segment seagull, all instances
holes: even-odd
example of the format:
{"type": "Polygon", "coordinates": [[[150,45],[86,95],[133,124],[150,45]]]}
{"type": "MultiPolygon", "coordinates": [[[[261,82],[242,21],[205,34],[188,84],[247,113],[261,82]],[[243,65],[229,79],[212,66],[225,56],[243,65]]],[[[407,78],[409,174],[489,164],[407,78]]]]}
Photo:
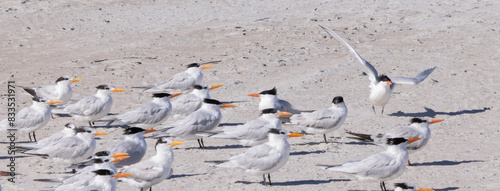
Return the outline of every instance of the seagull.
{"type": "Polygon", "coordinates": [[[149,103],[144,104],[137,108],[133,110],[120,114],[110,121],[106,126],[113,126],[120,125],[118,126],[127,125],[133,125],[137,127],[148,128],[152,128],[160,124],[166,120],[170,115],[172,110],[172,106],[170,102],[170,98],[173,98],[182,94],[183,93],[168,94],[170,93],[153,93],[153,100],[149,103]]]}
{"type": "Polygon", "coordinates": [[[36,96],[32,98],[33,102],[32,106],[26,107],[21,110],[14,116],[8,115],[8,118],[1,121],[0,124],[0,131],[6,131],[15,130],[22,133],[28,133],[30,141],[32,141],[31,136],[32,132],[35,143],[36,141],[35,131],[45,126],[48,122],[52,115],[51,109],[49,105],[63,102],[59,100],[50,100],[46,98],[36,96]]]}
{"type": "Polygon", "coordinates": [[[211,99],[204,99],[204,101],[201,108],[192,113],[185,118],[163,127],[156,132],[152,133],[152,137],[163,137],[167,136],[180,137],[186,139],[197,139],[200,147],[201,148],[205,147],[201,136],[196,134],[206,132],[212,130],[218,126],[221,120],[222,116],[219,108],[238,107],[231,104],[223,104],[217,100],[211,99]]]}
{"type": "Polygon", "coordinates": [[[35,94],[41,97],[44,97],[49,99],[58,100],[62,100],[61,104],[65,104],[71,99],[72,95],[72,89],[70,86],[71,82],[76,82],[83,81],[83,79],[74,78],[66,76],[63,76],[58,78],[55,82],[56,84],[45,86],[26,87],[20,86],[22,88],[27,92],[33,95],[35,94]]]}
{"type": "Polygon", "coordinates": [[[201,85],[203,78],[202,69],[208,69],[214,67],[209,65],[204,65],[197,63],[192,63],[188,65],[187,70],[176,74],[167,81],[143,87],[132,87],[135,88],[142,88],[144,92],[167,92],[171,91],[178,92],[186,92],[192,90],[194,85],[201,85]]]}
{"type": "Polygon", "coordinates": [[[396,183],[395,186],[396,187],[394,191],[434,191],[434,190],[429,188],[419,187],[411,183],[396,183]]]}
{"type": "Polygon", "coordinates": [[[264,185],[267,185],[265,175],[268,174],[269,185],[272,185],[270,174],[285,165],[289,157],[290,150],[290,146],[286,139],[289,137],[298,137],[303,136],[302,134],[290,133],[286,130],[282,129],[268,129],[268,142],[250,148],[244,153],[230,157],[229,160],[217,161],[204,161],[210,164],[210,166],[230,168],[237,168],[244,169],[248,173],[260,175],[262,174],[264,181],[264,185]]]}
{"type": "Polygon", "coordinates": [[[111,87],[113,86],[108,85],[100,85],[96,87],[97,89],[97,93],[93,95],[87,96],[81,99],[77,103],[63,105],[61,109],[54,110],[54,113],[59,114],[67,114],[72,115],[74,119],[81,121],[88,121],[89,125],[93,127],[93,122],[98,119],[108,114],[111,109],[113,102],[111,95],[112,92],[123,92],[127,90],[111,87]]]}
{"type": "Polygon", "coordinates": [[[210,98],[209,91],[224,86],[222,85],[214,85],[210,86],[204,85],[194,85],[193,87],[194,89],[190,93],[180,96],[171,102],[172,104],[172,115],[174,119],[180,119],[190,114],[199,109],[202,105],[204,99],[206,98],[210,98]]]}
{"type": "Polygon", "coordinates": [[[261,111],[265,109],[272,108],[277,109],[281,111],[288,112],[294,114],[298,114],[301,112],[300,111],[294,108],[288,101],[280,99],[278,99],[277,95],[277,91],[275,87],[272,89],[263,91],[259,93],[254,93],[246,95],[249,96],[254,97],[258,97],[262,98],[259,104],[259,110],[261,111]]]}
{"type": "Polygon", "coordinates": [[[239,143],[244,146],[251,146],[261,144],[268,141],[268,135],[269,129],[281,129],[282,123],[278,116],[291,115],[291,113],[285,112],[281,112],[273,108],[264,109],[259,117],[246,123],[242,125],[225,127],[222,131],[216,132],[206,132],[211,133],[208,137],[239,140],[239,143]]]}
{"type": "Polygon", "coordinates": [[[391,138],[383,139],[387,145],[386,151],[372,155],[362,160],[352,160],[340,165],[318,165],[320,168],[333,171],[355,174],[360,180],[376,180],[380,181],[380,187],[382,191],[386,191],[385,183],[384,181],[390,180],[398,177],[402,175],[406,168],[406,161],[408,161],[408,153],[406,149],[406,144],[410,144],[421,139],[422,138],[415,138],[407,139],[400,137],[396,138],[391,138]]]}
{"type": "Polygon", "coordinates": [[[119,167],[124,166],[128,166],[134,164],[138,162],[143,158],[146,153],[147,148],[147,144],[144,138],[144,134],[153,132],[158,131],[153,129],[145,129],[137,127],[126,128],[125,131],[123,140],[114,144],[107,150],[111,153],[127,153],[130,157],[115,164],[119,167]]]}
{"type": "Polygon", "coordinates": [[[49,157],[56,163],[60,163],[68,165],[82,161],[86,159],[91,156],[95,149],[96,143],[94,135],[109,135],[103,132],[97,131],[89,127],[79,127],[74,129],[72,136],[68,136],[41,148],[31,149],[23,151],[21,152],[25,154],[49,157]]]}
{"type": "Polygon", "coordinates": [[[326,133],[339,129],[342,125],[347,117],[348,111],[342,96],[337,96],[333,98],[331,107],[315,111],[311,113],[304,113],[292,115],[290,119],[292,124],[298,124],[300,128],[304,131],[308,133],[317,134],[323,134],[323,136],[325,143],[328,143],[326,137],[326,133]]]}
{"type": "Polygon", "coordinates": [[[121,168],[118,172],[130,174],[133,176],[121,180],[127,183],[132,187],[137,189],[146,190],[149,188],[152,189],[152,186],[157,184],[170,177],[172,173],[172,163],[174,159],[174,154],[172,150],[172,146],[183,144],[183,142],[173,141],[167,138],[159,138],[155,146],[157,154],[148,159],[132,165],[121,168]]]}
{"type": "Polygon", "coordinates": [[[396,77],[390,78],[385,75],[380,75],[379,77],[377,71],[374,66],[360,56],[352,47],[333,31],[322,25],[318,25],[322,28],[330,35],[350,50],[350,51],[358,60],[361,64],[367,67],[369,71],[368,74],[369,80],[371,81],[370,88],[371,89],[369,98],[372,103],[372,108],[375,114],[375,106],[381,106],[382,108],[381,114],[383,114],[384,107],[390,99],[396,84],[407,84],[414,85],[418,84],[424,80],[434,71],[436,67],[430,68],[423,71],[413,78],[405,77],[396,77]]]}
{"type": "MultiPolygon", "coordinates": [[[[421,150],[428,142],[430,138],[431,134],[430,130],[429,125],[432,124],[444,121],[443,119],[433,119],[431,120],[427,118],[421,117],[423,118],[412,118],[410,126],[403,127],[395,129],[386,133],[367,134],[355,133],[347,131],[347,133],[355,137],[347,137],[365,142],[375,142],[375,140],[383,138],[389,138],[402,137],[407,139],[415,137],[421,138],[421,140],[414,142],[410,144],[407,144],[406,148],[410,154],[417,151],[421,150]]],[[[410,161],[408,159],[408,165],[411,165],[410,161]]]]}

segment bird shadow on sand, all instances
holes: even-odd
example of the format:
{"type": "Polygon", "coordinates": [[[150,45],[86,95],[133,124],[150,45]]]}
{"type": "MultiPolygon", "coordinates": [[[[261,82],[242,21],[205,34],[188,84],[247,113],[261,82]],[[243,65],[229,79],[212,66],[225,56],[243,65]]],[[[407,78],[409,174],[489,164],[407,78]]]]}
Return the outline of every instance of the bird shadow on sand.
{"type": "MultiPolygon", "coordinates": [[[[332,182],[351,181],[350,179],[330,179],[328,180],[299,180],[295,181],[279,182],[272,182],[272,186],[290,186],[309,185],[313,185],[324,184],[332,182]]],[[[249,184],[263,184],[263,182],[262,181],[258,182],[242,181],[237,181],[234,183],[249,184]]]]}
{"type": "Polygon", "coordinates": [[[325,153],[325,151],[323,150],[318,150],[314,151],[302,151],[296,152],[292,152],[288,155],[301,155],[316,154],[325,153]]]}
{"type": "Polygon", "coordinates": [[[436,191],[448,191],[461,189],[458,187],[446,187],[448,188],[433,189],[436,191]]]}
{"type": "Polygon", "coordinates": [[[243,123],[221,123],[220,125],[219,123],[219,127],[230,126],[236,126],[245,124],[243,123]]]}
{"type": "Polygon", "coordinates": [[[0,160],[8,159],[13,158],[17,158],[15,159],[19,158],[22,158],[29,157],[31,156],[0,156],[0,160]]]}
{"type": "Polygon", "coordinates": [[[413,163],[412,166],[450,166],[459,165],[465,163],[470,163],[481,162],[485,162],[482,160],[472,160],[456,161],[452,161],[444,160],[442,161],[425,162],[423,163],[413,163]]]}
{"type": "Polygon", "coordinates": [[[464,110],[453,112],[444,112],[434,111],[434,110],[430,108],[425,107],[423,108],[427,111],[423,112],[411,113],[406,113],[402,111],[400,111],[390,114],[387,115],[389,116],[408,117],[427,117],[434,118],[438,115],[444,115],[453,116],[465,114],[472,114],[481,113],[492,109],[489,107],[485,107],[482,109],[478,109],[464,110]]]}
{"type": "Polygon", "coordinates": [[[206,146],[203,148],[197,147],[193,147],[183,148],[186,150],[198,149],[205,150],[212,150],[227,149],[231,149],[244,148],[248,148],[250,147],[239,145],[227,145],[223,146],[206,146]]]}
{"type": "Polygon", "coordinates": [[[179,175],[174,174],[168,179],[178,178],[189,177],[194,176],[205,175],[207,174],[177,174],[179,175]]]}

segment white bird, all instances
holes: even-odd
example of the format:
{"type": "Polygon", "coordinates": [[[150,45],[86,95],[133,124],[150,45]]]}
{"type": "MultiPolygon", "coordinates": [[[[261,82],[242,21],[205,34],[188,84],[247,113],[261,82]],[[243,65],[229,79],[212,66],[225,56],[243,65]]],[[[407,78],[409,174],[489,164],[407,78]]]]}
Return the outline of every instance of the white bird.
{"type": "Polygon", "coordinates": [[[173,98],[182,94],[183,93],[176,93],[172,94],[166,93],[153,93],[153,100],[149,103],[144,104],[139,107],[135,109],[118,115],[107,124],[107,126],[128,125],[132,125],[137,127],[148,128],[152,128],[160,124],[166,120],[171,114],[172,110],[172,106],[170,102],[170,98],[173,98]]]}
{"type": "MultiPolygon", "coordinates": [[[[411,153],[421,150],[428,142],[430,138],[431,134],[430,130],[429,125],[432,124],[444,121],[443,119],[434,119],[430,120],[427,118],[412,118],[410,126],[403,127],[395,129],[386,133],[367,134],[355,133],[347,131],[345,132],[356,137],[347,137],[366,142],[375,142],[375,140],[382,140],[386,138],[392,138],[401,137],[407,139],[417,137],[422,139],[411,144],[407,144],[406,148],[410,154],[411,153]]],[[[408,165],[411,165],[410,161],[408,161],[408,165]]]]}
{"type": "Polygon", "coordinates": [[[421,139],[422,138],[413,138],[409,139],[401,138],[388,138],[384,139],[387,146],[386,151],[372,155],[362,160],[352,160],[340,165],[317,165],[324,169],[352,174],[356,175],[361,180],[373,180],[380,181],[380,186],[383,191],[386,190],[384,181],[390,180],[398,177],[402,175],[406,168],[406,161],[408,161],[408,153],[406,149],[406,143],[410,144],[421,139]]]}
{"type": "Polygon", "coordinates": [[[183,144],[183,142],[173,141],[167,138],[160,138],[156,144],[156,155],[155,155],[148,159],[132,165],[121,168],[118,172],[130,174],[133,176],[121,180],[127,183],[132,187],[141,190],[145,190],[157,184],[170,177],[172,173],[172,165],[174,158],[174,154],[172,150],[172,146],[183,144]]]}
{"type": "Polygon", "coordinates": [[[372,108],[375,114],[375,106],[381,106],[382,110],[381,114],[383,114],[384,107],[390,99],[396,84],[407,84],[414,85],[418,84],[424,80],[434,71],[436,67],[430,68],[423,71],[413,78],[405,77],[394,77],[391,79],[385,75],[378,76],[377,70],[369,62],[364,59],[346,42],[339,36],[331,30],[324,26],[318,25],[322,28],[330,35],[333,37],[343,45],[349,49],[352,54],[356,57],[361,64],[367,67],[369,71],[368,74],[369,79],[371,82],[370,86],[369,86],[371,90],[369,98],[373,105],[372,108]]]}
{"type": "Polygon", "coordinates": [[[84,160],[91,156],[95,149],[96,143],[94,135],[109,135],[103,132],[97,131],[89,127],[79,127],[74,129],[73,136],[68,136],[63,138],[58,141],[52,143],[41,148],[31,149],[22,152],[26,154],[41,156],[47,156],[51,158],[55,163],[62,163],[67,165],[79,162],[84,160]]]}
{"type": "Polygon", "coordinates": [[[214,85],[210,86],[204,85],[195,85],[193,86],[194,90],[189,93],[180,96],[172,101],[172,115],[174,119],[180,119],[190,114],[199,109],[202,105],[204,99],[209,98],[210,98],[209,91],[216,88],[224,86],[222,85],[214,85]]]}
{"type": "Polygon", "coordinates": [[[259,93],[255,93],[249,94],[246,96],[256,97],[260,97],[259,110],[261,111],[265,109],[272,108],[277,109],[281,111],[288,112],[294,114],[298,114],[301,112],[300,111],[294,108],[288,101],[280,99],[278,99],[277,92],[276,88],[275,87],[272,89],[263,91],[259,93]]]}
{"type": "Polygon", "coordinates": [[[264,180],[264,185],[266,185],[266,180],[265,175],[268,174],[269,185],[272,185],[270,174],[285,165],[289,157],[290,150],[290,146],[287,140],[287,137],[299,137],[304,135],[294,133],[290,133],[286,130],[282,129],[268,129],[268,142],[250,148],[244,153],[230,157],[229,160],[219,161],[204,161],[212,166],[230,168],[237,168],[244,169],[245,172],[257,175],[262,175],[264,180]]]}
{"type": "Polygon", "coordinates": [[[59,114],[67,114],[72,115],[74,119],[81,121],[88,121],[89,125],[93,127],[93,122],[102,117],[107,115],[111,109],[113,102],[111,95],[112,92],[123,92],[127,90],[111,87],[113,86],[108,85],[100,85],[95,88],[97,88],[97,93],[93,95],[87,96],[81,99],[77,103],[68,104],[61,106],[64,108],[54,110],[54,113],[59,114]]]}
{"type": "Polygon", "coordinates": [[[128,177],[132,175],[124,173],[115,173],[108,169],[99,169],[92,171],[93,176],[90,180],[74,182],[69,184],[65,184],[61,185],[56,188],[50,190],[61,191],[65,191],[69,190],[76,191],[116,191],[117,178],[128,177]]]}
{"type": "Polygon", "coordinates": [[[268,135],[269,129],[281,129],[282,123],[278,116],[291,115],[291,113],[285,112],[280,112],[276,109],[270,108],[272,109],[264,109],[261,116],[242,125],[234,126],[229,126],[225,127],[222,131],[216,132],[206,132],[211,133],[208,137],[228,139],[233,139],[238,140],[241,145],[246,146],[251,146],[261,144],[268,141],[268,135]]]}
{"type": "Polygon", "coordinates": [[[63,138],[74,135],[74,130],[78,127],[73,123],[67,123],[64,128],[60,131],[53,134],[52,135],[37,142],[33,143],[17,144],[16,146],[17,148],[30,149],[35,149],[42,148],[55,142],[58,141],[63,138]]]}
{"type": "Polygon", "coordinates": [[[203,103],[201,108],[192,113],[185,118],[168,125],[164,126],[156,132],[152,133],[152,137],[163,137],[167,136],[180,137],[186,139],[197,139],[200,147],[203,148],[204,144],[202,139],[203,137],[196,134],[206,132],[212,130],[218,126],[221,120],[222,116],[219,108],[238,107],[231,104],[223,104],[217,100],[211,99],[205,99],[203,103]]]}
{"type": "Polygon", "coordinates": [[[186,92],[192,90],[194,85],[201,85],[203,78],[202,69],[214,68],[209,65],[204,65],[197,63],[193,63],[188,65],[188,69],[185,71],[176,74],[167,81],[143,87],[132,87],[135,88],[140,88],[144,89],[143,92],[170,92],[168,91],[177,92],[186,92]]]}
{"type": "Polygon", "coordinates": [[[119,167],[124,166],[128,166],[134,164],[138,162],[143,158],[146,153],[147,148],[147,144],[144,138],[144,134],[153,132],[158,131],[153,129],[145,129],[136,127],[133,127],[125,129],[125,135],[122,139],[122,141],[116,143],[107,149],[111,153],[127,153],[130,157],[115,164],[119,167]]]}
{"type": "Polygon", "coordinates": [[[429,188],[419,187],[411,183],[396,183],[395,186],[395,190],[393,191],[434,191],[434,190],[429,188]]]}
{"type": "Polygon", "coordinates": [[[28,133],[30,141],[32,141],[30,133],[31,134],[32,132],[35,143],[36,141],[35,131],[43,127],[47,124],[51,117],[52,112],[51,111],[50,104],[60,103],[60,100],[49,100],[49,99],[36,96],[32,98],[33,102],[31,106],[23,108],[23,109],[13,116],[9,114],[8,118],[1,121],[0,124],[0,131],[10,131],[15,129],[17,132],[24,133],[28,133]]]}
{"type": "Polygon", "coordinates": [[[304,131],[308,133],[315,134],[323,134],[323,136],[325,143],[328,143],[326,137],[326,133],[331,132],[340,128],[344,122],[347,116],[348,112],[344,101],[342,96],[338,96],[333,98],[331,107],[315,111],[311,113],[307,113],[303,112],[300,114],[296,114],[291,116],[290,121],[293,124],[298,124],[300,128],[304,131]]]}
{"type": "Polygon", "coordinates": [[[45,86],[25,87],[19,86],[21,87],[26,91],[32,95],[36,94],[37,96],[44,97],[49,99],[60,100],[62,101],[61,104],[65,104],[71,99],[72,95],[72,89],[70,86],[71,82],[76,82],[83,81],[83,79],[74,78],[66,76],[63,76],[58,78],[55,82],[56,82],[56,84],[45,86]]]}

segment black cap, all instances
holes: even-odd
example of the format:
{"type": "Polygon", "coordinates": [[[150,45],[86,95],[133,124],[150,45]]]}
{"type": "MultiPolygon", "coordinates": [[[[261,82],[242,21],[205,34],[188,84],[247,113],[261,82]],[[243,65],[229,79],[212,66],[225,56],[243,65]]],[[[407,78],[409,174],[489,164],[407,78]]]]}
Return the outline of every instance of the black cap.
{"type": "Polygon", "coordinates": [[[169,97],[172,95],[168,93],[154,93],[153,96],[154,97],[162,98],[165,97],[169,97]]]}
{"type": "Polygon", "coordinates": [[[391,81],[389,77],[383,74],[379,76],[379,80],[384,82],[391,81]]]}
{"type": "Polygon", "coordinates": [[[192,63],[188,65],[188,68],[195,67],[199,67],[202,65],[198,63],[192,63]]]}
{"type": "Polygon", "coordinates": [[[262,114],[273,114],[278,113],[278,110],[273,108],[270,108],[262,110],[262,114]]]}
{"type": "Polygon", "coordinates": [[[110,152],[108,151],[100,151],[98,152],[97,152],[93,155],[98,156],[109,156],[110,152]]]}
{"type": "Polygon", "coordinates": [[[146,131],[145,129],[137,127],[131,127],[124,130],[125,131],[124,133],[125,135],[129,135],[138,133],[146,131]]]}
{"type": "Polygon", "coordinates": [[[411,124],[416,123],[426,123],[427,121],[428,120],[424,120],[419,118],[412,118],[411,120],[411,124]]]}
{"type": "Polygon", "coordinates": [[[387,140],[387,144],[390,145],[398,145],[407,141],[408,141],[407,139],[399,137],[400,138],[388,138],[387,140]]]}
{"type": "Polygon", "coordinates": [[[69,80],[69,78],[65,77],[59,77],[55,82],[57,83],[61,81],[69,80]]]}
{"type": "Polygon", "coordinates": [[[100,85],[95,87],[98,89],[105,90],[109,90],[112,88],[108,85],[100,85]]]}
{"type": "Polygon", "coordinates": [[[91,171],[97,174],[98,175],[104,176],[109,175],[113,175],[113,172],[107,169],[98,169],[100,170],[91,171]]]}
{"type": "Polygon", "coordinates": [[[277,91],[275,87],[272,89],[263,91],[258,94],[262,94],[267,95],[265,94],[270,95],[277,95],[277,91]]]}
{"type": "Polygon", "coordinates": [[[336,104],[344,102],[343,101],[343,97],[341,96],[337,96],[333,98],[332,103],[336,104]]]}
{"type": "Polygon", "coordinates": [[[220,101],[213,99],[205,98],[204,101],[204,103],[212,104],[217,105],[221,105],[222,103],[220,101]]]}

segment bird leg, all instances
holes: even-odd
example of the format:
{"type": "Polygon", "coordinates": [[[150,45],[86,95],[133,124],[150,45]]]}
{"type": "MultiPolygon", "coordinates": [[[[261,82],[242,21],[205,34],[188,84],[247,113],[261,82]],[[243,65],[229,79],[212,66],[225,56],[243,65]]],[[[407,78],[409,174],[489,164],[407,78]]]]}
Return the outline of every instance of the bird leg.
{"type": "Polygon", "coordinates": [[[35,131],[33,131],[33,137],[35,142],[37,142],[35,134],[35,131]]]}
{"type": "Polygon", "coordinates": [[[386,187],[385,186],[385,182],[383,181],[380,182],[380,187],[382,191],[387,191],[386,187]]]}
{"type": "Polygon", "coordinates": [[[272,186],[270,175],[269,173],[268,175],[269,185],[272,186]]]}
{"type": "Polygon", "coordinates": [[[31,142],[32,142],[31,133],[28,133],[30,141],[31,142]]]}
{"type": "Polygon", "coordinates": [[[95,128],[94,126],[94,122],[89,121],[89,123],[90,127],[95,128]]]}
{"type": "Polygon", "coordinates": [[[413,164],[409,161],[411,160],[408,160],[407,165],[408,166],[412,166],[413,164]]]}
{"type": "Polygon", "coordinates": [[[325,143],[328,143],[326,136],[326,134],[323,134],[324,139],[325,143]]]}
{"type": "Polygon", "coordinates": [[[265,186],[267,186],[266,182],[266,178],[264,173],[263,176],[263,182],[265,186]]]}
{"type": "Polygon", "coordinates": [[[202,148],[206,147],[204,145],[203,139],[201,138],[202,139],[197,139],[198,143],[199,143],[199,147],[202,148]]]}
{"type": "Polygon", "coordinates": [[[375,107],[376,106],[372,105],[372,109],[375,115],[376,115],[375,107]]]}
{"type": "Polygon", "coordinates": [[[382,106],[381,117],[383,114],[385,106],[382,106]]]}

